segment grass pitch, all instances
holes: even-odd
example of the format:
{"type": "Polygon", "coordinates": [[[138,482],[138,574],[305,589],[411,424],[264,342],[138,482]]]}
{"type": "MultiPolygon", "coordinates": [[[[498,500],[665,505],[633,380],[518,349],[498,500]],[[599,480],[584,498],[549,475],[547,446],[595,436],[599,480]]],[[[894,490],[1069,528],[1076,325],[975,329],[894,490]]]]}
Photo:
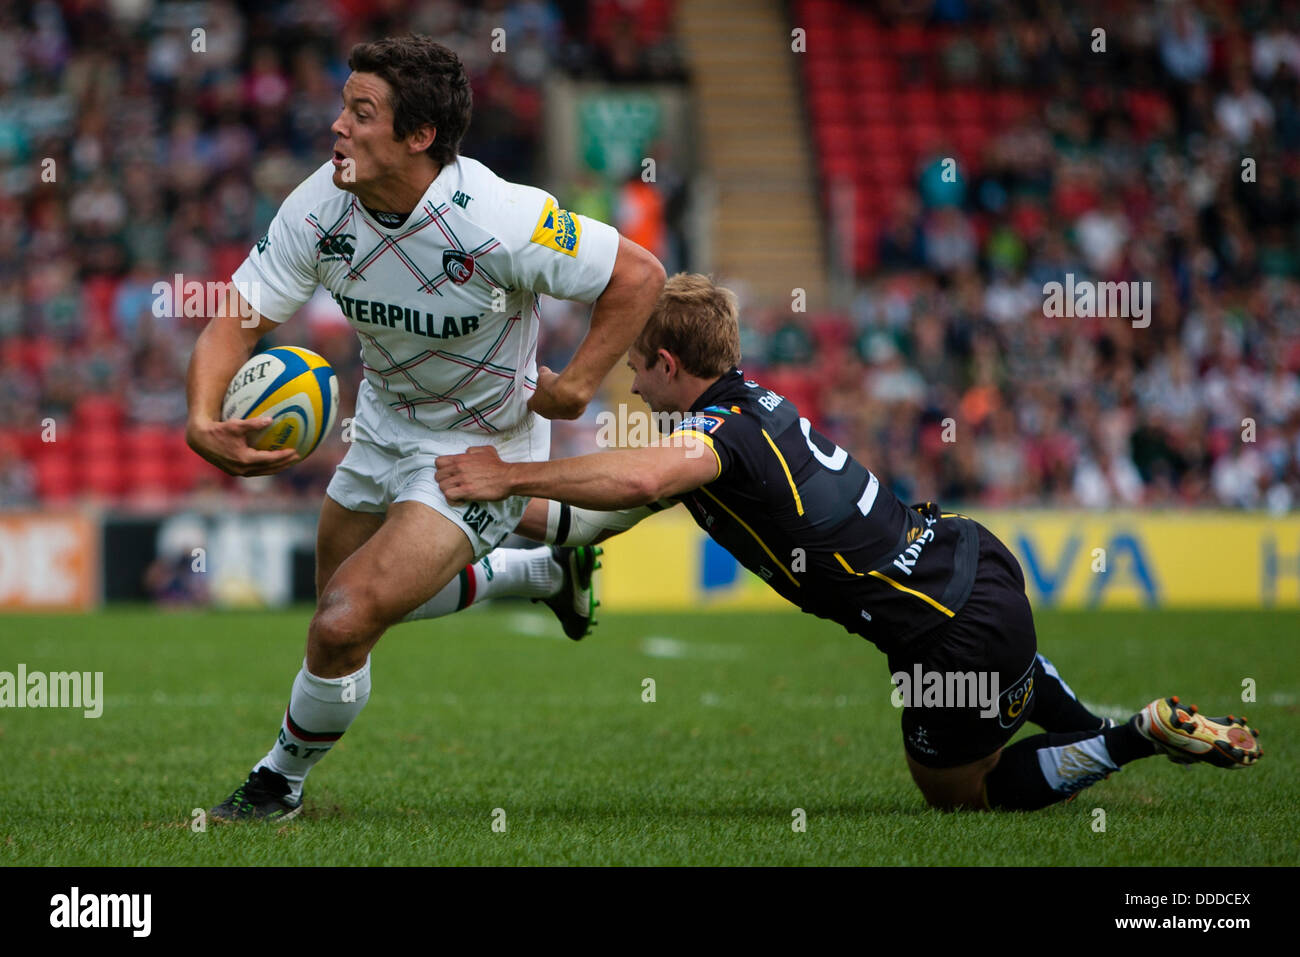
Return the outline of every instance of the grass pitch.
{"type": "Polygon", "coordinates": [[[905,767],[884,655],[829,623],[793,614],[605,615],[596,633],[578,645],[564,639],[553,619],[528,604],[506,604],[392,629],[374,653],[374,694],[359,720],[307,780],[305,812],[284,826],[190,826],[192,811],[222,801],[272,742],[301,656],[309,610],[274,613],[173,613],[131,608],[83,616],[0,616],[0,671],[103,671],[103,717],[87,720],[77,710],[0,710],[0,863],[46,865],[588,864],[977,865],[1296,865],[1300,817],[1294,743],[1300,730],[1300,615],[1283,612],[1039,613],[1040,646],[1084,700],[1117,717],[1171,692],[1213,714],[1245,712],[1261,731],[1265,755],[1257,767],[1240,771],[1175,766],[1161,757],[1140,761],[1064,804],[1033,814],[943,814],[926,808],[905,767]],[[1244,678],[1255,679],[1257,703],[1240,703],[1244,678]],[[795,808],[806,812],[806,832],[792,830],[795,808]]]}

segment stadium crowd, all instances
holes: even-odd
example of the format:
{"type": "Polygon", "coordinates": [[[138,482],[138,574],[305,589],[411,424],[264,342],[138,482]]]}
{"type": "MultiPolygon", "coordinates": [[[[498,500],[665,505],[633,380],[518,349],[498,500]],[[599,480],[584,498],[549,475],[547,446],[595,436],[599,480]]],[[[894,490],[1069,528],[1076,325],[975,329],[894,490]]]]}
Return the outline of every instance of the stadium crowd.
{"type": "MultiPolygon", "coordinates": [[[[801,401],[839,442],[862,456],[904,499],[1006,505],[1297,507],[1300,500],[1300,6],[1293,2],[976,2],[972,0],[896,0],[882,4],[881,27],[894,30],[903,90],[938,87],[941,112],[986,98],[990,90],[1015,90],[1033,98],[1034,109],[997,131],[947,179],[942,174],[953,144],[941,141],[918,165],[913,188],[888,196],[866,258],[871,263],[848,315],[805,319],[784,308],[750,312],[744,344],[748,362],[801,401]],[[1122,318],[1049,318],[1045,313],[1045,284],[1077,280],[1150,282],[1154,303],[1145,329],[1122,318]]],[[[865,76],[872,57],[855,52],[849,67],[865,76]]],[[[831,23],[848,20],[854,5],[840,4],[831,23]]]]}
{"type": "MultiPolygon", "coordinates": [[[[1048,1],[896,0],[882,4],[882,23],[923,23],[950,38],[908,69],[924,81],[1034,91],[1035,111],[998,131],[952,184],[939,175],[942,149],[916,168],[913,186],[890,195],[848,311],[792,314],[788,303],[749,302],[743,277],[719,276],[742,294],[744,367],[789,397],[908,501],[1003,505],[1296,507],[1300,501],[1300,12],[1294,2],[1107,2],[1109,56],[1089,57],[1089,17],[1048,1]],[[1043,286],[1068,274],[1099,280],[1150,280],[1154,292],[1150,322],[1045,317],[1043,286]]],[[[49,492],[37,437],[43,420],[177,430],[185,420],[184,367],[201,319],[156,318],[152,308],[159,279],[228,279],[288,191],[329,152],[348,48],[361,39],[412,28],[439,37],[463,55],[474,81],[475,118],[462,150],[515,181],[540,182],[542,84],[553,70],[610,82],[683,79],[669,0],[390,2],[153,4],[147,2],[9,3],[0,14],[0,507],[34,503],[49,492]],[[493,58],[478,40],[500,23],[512,39],[510,56],[493,58]],[[196,9],[205,25],[204,52],[193,56],[196,9]]],[[[282,336],[324,354],[340,373],[346,415],[361,374],[355,336],[323,291],[282,336]]],[[[237,483],[206,471],[193,475],[190,494],[318,498],[344,446],[338,442],[275,480],[237,483]]],[[[561,368],[583,332],[583,310],[553,302],[545,309],[540,361],[561,368]]],[[[625,227],[622,185],[586,179],[555,190],[562,203],[625,227]]],[[[586,451],[600,405],[575,427],[557,428],[554,455],[586,451]]],[[[669,270],[694,266],[667,243],[669,270]]]]}

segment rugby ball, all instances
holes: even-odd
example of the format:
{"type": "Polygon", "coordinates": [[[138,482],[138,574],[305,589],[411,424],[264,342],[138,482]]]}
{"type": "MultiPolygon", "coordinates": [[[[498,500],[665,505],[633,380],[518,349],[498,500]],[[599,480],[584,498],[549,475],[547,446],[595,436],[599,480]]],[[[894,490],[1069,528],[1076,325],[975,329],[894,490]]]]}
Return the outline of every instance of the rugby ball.
{"type": "Polygon", "coordinates": [[[335,423],[339,401],[337,377],[328,362],[318,354],[300,347],[279,346],[254,355],[236,373],[227,389],[222,408],[222,420],[271,417],[273,424],[249,437],[249,445],[260,450],[271,451],[292,448],[304,459],[316,449],[335,423]]]}

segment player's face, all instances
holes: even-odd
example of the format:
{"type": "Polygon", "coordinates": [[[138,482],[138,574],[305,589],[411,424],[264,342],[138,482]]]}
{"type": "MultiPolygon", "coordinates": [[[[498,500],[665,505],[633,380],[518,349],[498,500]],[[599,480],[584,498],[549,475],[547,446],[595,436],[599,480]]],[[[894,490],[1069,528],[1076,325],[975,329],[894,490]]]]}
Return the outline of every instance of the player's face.
{"type": "Polygon", "coordinates": [[[413,159],[406,140],[394,139],[392,108],[390,104],[391,88],[387,82],[375,74],[353,72],[346,82],[343,91],[343,107],[331,130],[336,136],[333,160],[334,167],[333,182],[339,188],[355,192],[402,171],[413,159]]]}
{"type": "Polygon", "coordinates": [[[671,389],[667,374],[667,364],[658,355],[647,361],[635,348],[629,351],[627,364],[634,374],[631,390],[633,394],[640,396],[655,413],[677,411],[671,397],[671,389]]]}

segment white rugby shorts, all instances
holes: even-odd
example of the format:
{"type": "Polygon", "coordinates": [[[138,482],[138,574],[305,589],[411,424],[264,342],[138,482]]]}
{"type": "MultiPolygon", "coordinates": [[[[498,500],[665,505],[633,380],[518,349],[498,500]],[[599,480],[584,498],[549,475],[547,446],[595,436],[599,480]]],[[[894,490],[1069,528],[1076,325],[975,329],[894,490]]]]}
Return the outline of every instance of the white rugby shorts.
{"type": "Polygon", "coordinates": [[[361,381],[349,450],[335,471],[326,495],[348,510],[383,514],[396,502],[415,501],[425,504],[457,525],[470,539],[476,561],[497,546],[519,524],[529,498],[516,496],[497,502],[448,504],[436,481],[434,462],[439,456],[464,452],[474,445],[492,445],[504,461],[543,461],[549,458],[550,421],[532,412],[517,428],[488,436],[459,430],[435,431],[391,411],[375,395],[368,382],[361,381]]]}

